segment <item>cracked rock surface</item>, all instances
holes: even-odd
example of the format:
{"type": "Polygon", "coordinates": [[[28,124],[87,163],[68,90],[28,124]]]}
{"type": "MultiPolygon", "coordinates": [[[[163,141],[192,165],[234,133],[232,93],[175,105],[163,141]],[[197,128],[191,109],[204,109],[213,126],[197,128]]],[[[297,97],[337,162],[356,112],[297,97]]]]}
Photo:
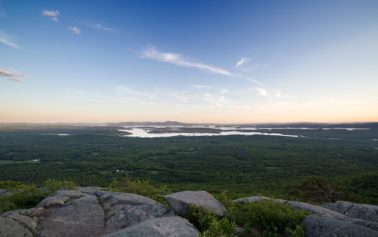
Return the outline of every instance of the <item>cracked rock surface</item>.
{"type": "Polygon", "coordinates": [[[130,227],[108,235],[105,237],[163,237],[167,236],[172,237],[194,237],[199,236],[199,233],[191,223],[185,219],[177,216],[175,217],[170,217],[158,218],[150,219],[130,227]]]}
{"type": "Polygon", "coordinates": [[[104,191],[100,188],[91,187],[75,190],[61,190],[43,200],[34,208],[26,210],[16,210],[0,214],[0,237],[17,237],[21,236],[30,237],[36,236],[45,237],[103,236],[153,218],[170,217],[175,216],[174,212],[155,201],[146,197],[135,194],[111,192],[104,191]]]}
{"type": "Polygon", "coordinates": [[[378,206],[365,204],[359,204],[351,202],[343,201],[338,201],[335,203],[330,203],[322,205],[322,206],[326,208],[343,214],[350,217],[357,218],[369,221],[378,222],[378,206]]]}
{"type": "Polygon", "coordinates": [[[177,213],[182,216],[185,216],[188,211],[190,205],[194,205],[208,209],[212,211],[219,216],[223,216],[225,209],[224,205],[213,197],[211,194],[205,191],[182,191],[184,192],[179,192],[164,196],[165,198],[170,205],[175,211],[177,213]]]}
{"type": "MultiPolygon", "coordinates": [[[[189,221],[177,215],[185,215],[189,205],[195,205],[209,209],[220,217],[226,210],[224,206],[210,194],[204,191],[187,191],[175,193],[165,196],[170,207],[165,206],[149,198],[137,194],[114,192],[109,192],[97,187],[82,187],[76,190],[61,190],[41,201],[35,208],[14,210],[0,214],[0,237],[79,237],[84,236],[101,237],[197,237],[201,234],[189,221]]],[[[302,202],[285,200],[259,196],[253,196],[234,200],[235,203],[259,202],[267,199],[296,209],[308,211],[309,215],[303,220],[305,235],[309,237],[336,237],[357,237],[361,236],[372,237],[378,236],[378,206],[341,201],[320,205],[315,205],[302,202]]],[[[243,229],[238,227],[239,232],[243,229]]]]}

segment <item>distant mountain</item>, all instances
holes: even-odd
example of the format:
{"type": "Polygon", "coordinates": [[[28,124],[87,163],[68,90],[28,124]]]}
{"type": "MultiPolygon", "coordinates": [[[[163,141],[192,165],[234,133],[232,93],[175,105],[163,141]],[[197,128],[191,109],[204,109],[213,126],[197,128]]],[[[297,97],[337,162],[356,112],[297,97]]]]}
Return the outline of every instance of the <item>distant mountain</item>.
{"type": "Polygon", "coordinates": [[[146,121],[148,122],[127,122],[111,123],[107,124],[112,126],[116,125],[123,126],[187,126],[194,125],[189,123],[184,123],[176,121],[172,121],[156,122],[150,122],[146,121]]]}
{"type": "Polygon", "coordinates": [[[275,128],[286,127],[299,128],[303,127],[310,128],[326,128],[324,127],[331,128],[378,128],[378,122],[372,122],[352,123],[319,123],[305,122],[301,122],[299,123],[263,123],[247,124],[239,125],[235,124],[235,125],[240,126],[255,126],[261,128],[275,128]]]}
{"type": "Polygon", "coordinates": [[[222,123],[187,123],[176,121],[171,121],[155,122],[147,121],[145,122],[129,122],[107,123],[0,123],[0,127],[14,127],[18,128],[43,127],[57,127],[61,128],[66,127],[95,127],[108,126],[112,127],[127,126],[223,126],[246,127],[271,128],[283,128],[287,127],[294,128],[304,128],[302,127],[311,128],[372,128],[378,128],[378,122],[369,122],[347,123],[317,123],[309,122],[287,123],[222,123]]]}

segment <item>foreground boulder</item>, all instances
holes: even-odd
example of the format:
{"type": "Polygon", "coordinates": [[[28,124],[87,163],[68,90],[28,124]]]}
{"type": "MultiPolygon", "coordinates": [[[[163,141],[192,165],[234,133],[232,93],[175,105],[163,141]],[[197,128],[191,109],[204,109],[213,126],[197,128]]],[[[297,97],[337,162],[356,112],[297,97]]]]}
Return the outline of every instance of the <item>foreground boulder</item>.
{"type": "Polygon", "coordinates": [[[106,235],[139,223],[152,218],[175,216],[172,210],[166,207],[149,198],[135,194],[111,192],[104,191],[100,188],[81,188],[78,190],[61,190],[43,200],[34,208],[26,210],[17,210],[0,214],[0,236],[14,237],[23,236],[59,237],[102,236],[106,235]]]}
{"type": "Polygon", "coordinates": [[[184,192],[179,192],[164,196],[169,204],[174,210],[178,215],[185,216],[187,213],[190,205],[194,205],[211,210],[217,215],[222,216],[225,210],[224,205],[213,197],[212,195],[205,191],[182,191],[184,192]]]}
{"type": "Polygon", "coordinates": [[[1,214],[0,219],[0,223],[1,222],[7,219],[12,221],[7,223],[14,225],[15,229],[17,229],[18,234],[16,235],[11,235],[10,233],[6,234],[3,231],[7,229],[1,223],[0,226],[0,236],[29,236],[29,231],[31,235],[36,235],[37,225],[36,219],[35,218],[31,218],[30,216],[34,211],[34,209],[27,209],[23,210],[19,209],[20,210],[9,211],[1,214]],[[20,224],[24,228],[18,228],[20,224]]]}
{"type": "MultiPolygon", "coordinates": [[[[191,204],[208,209],[220,216],[226,211],[224,205],[218,201],[210,194],[204,191],[187,191],[170,194],[165,197],[171,208],[164,206],[149,198],[137,194],[114,192],[109,192],[97,187],[87,187],[76,190],[61,190],[43,200],[34,208],[0,213],[0,237],[77,237],[86,236],[97,237],[101,236],[112,237],[196,237],[200,235],[199,231],[187,220],[174,214],[185,216],[191,204]]],[[[233,201],[237,203],[256,202],[263,200],[269,200],[283,204],[295,209],[304,210],[311,214],[302,221],[306,236],[311,237],[319,236],[324,237],[330,236],[349,237],[367,236],[366,237],[378,236],[377,206],[364,204],[359,204],[341,201],[320,206],[296,201],[289,201],[260,196],[253,196],[233,201]]],[[[239,227],[236,232],[241,233],[243,229],[239,227]]]]}
{"type": "Polygon", "coordinates": [[[31,231],[26,227],[22,225],[22,224],[11,218],[7,218],[0,216],[0,236],[3,237],[33,237],[33,235],[31,231]]]}
{"type": "Polygon", "coordinates": [[[95,196],[83,195],[83,196],[70,200],[63,204],[58,206],[49,206],[45,209],[40,210],[39,218],[40,234],[42,236],[93,236],[100,236],[103,232],[105,223],[104,220],[105,215],[95,196]]]}
{"type": "Polygon", "coordinates": [[[306,203],[297,201],[288,201],[286,204],[291,207],[295,209],[302,210],[304,210],[312,214],[317,214],[321,216],[329,217],[334,218],[346,218],[346,216],[342,214],[328,209],[323,207],[306,203]]]}
{"type": "Polygon", "coordinates": [[[306,236],[311,237],[363,237],[378,237],[378,226],[374,223],[363,221],[357,219],[349,218],[344,219],[334,218],[317,214],[306,217],[303,222],[305,232],[306,236]]]}
{"type": "Polygon", "coordinates": [[[115,231],[138,223],[152,218],[161,217],[165,217],[174,216],[174,212],[155,201],[146,197],[141,196],[136,194],[114,193],[107,193],[98,198],[105,212],[106,225],[104,233],[110,233],[115,231]]]}
{"type": "Polygon", "coordinates": [[[330,203],[322,205],[322,206],[326,208],[343,214],[350,217],[357,218],[370,221],[378,222],[378,206],[365,204],[359,204],[351,202],[343,201],[338,201],[335,203],[330,203]]]}
{"type": "Polygon", "coordinates": [[[268,197],[262,196],[252,196],[248,197],[240,198],[233,200],[234,203],[251,203],[258,202],[264,200],[269,200],[273,202],[282,203],[280,204],[285,204],[287,201],[283,199],[276,199],[268,197]]]}
{"type": "Polygon", "coordinates": [[[117,232],[105,236],[107,237],[196,237],[200,234],[196,228],[188,221],[180,217],[166,217],[164,218],[160,218],[150,219],[117,232]]]}

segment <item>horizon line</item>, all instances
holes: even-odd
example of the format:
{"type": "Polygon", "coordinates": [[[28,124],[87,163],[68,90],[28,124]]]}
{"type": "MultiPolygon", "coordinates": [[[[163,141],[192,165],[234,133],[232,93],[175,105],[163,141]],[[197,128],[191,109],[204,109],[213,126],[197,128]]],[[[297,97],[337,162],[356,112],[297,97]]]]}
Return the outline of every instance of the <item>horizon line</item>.
{"type": "Polygon", "coordinates": [[[131,121],[109,122],[0,122],[0,125],[57,125],[107,125],[111,124],[130,123],[141,123],[139,124],[148,123],[168,123],[191,124],[199,124],[197,125],[203,124],[218,125],[216,124],[223,125],[248,125],[255,124],[253,125],[266,124],[335,124],[333,125],[340,124],[359,124],[374,123],[378,123],[378,121],[358,121],[348,122],[344,121],[334,122],[316,122],[312,121],[290,122],[242,122],[244,123],[236,122],[227,122],[223,123],[217,122],[185,122],[170,120],[163,121],[131,121]]]}

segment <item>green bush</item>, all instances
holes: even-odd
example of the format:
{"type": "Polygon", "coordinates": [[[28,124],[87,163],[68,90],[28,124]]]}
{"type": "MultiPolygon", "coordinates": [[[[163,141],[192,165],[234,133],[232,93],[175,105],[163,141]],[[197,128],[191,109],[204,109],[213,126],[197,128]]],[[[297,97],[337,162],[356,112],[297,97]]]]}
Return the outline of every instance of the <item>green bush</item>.
{"type": "Polygon", "coordinates": [[[53,179],[49,179],[44,182],[44,187],[50,192],[56,192],[57,190],[66,189],[74,189],[78,187],[78,186],[75,182],[66,180],[59,180],[53,179]]]}
{"type": "Polygon", "coordinates": [[[9,200],[9,197],[5,196],[0,196],[0,213],[3,212],[14,209],[18,208],[17,207],[15,203],[9,200]]]}
{"type": "Polygon", "coordinates": [[[8,200],[11,201],[16,204],[16,208],[28,208],[33,207],[41,201],[47,194],[41,191],[36,185],[32,184],[31,184],[27,186],[26,186],[21,190],[20,191],[13,194],[13,195],[9,196],[8,200]]]}
{"type": "Polygon", "coordinates": [[[218,219],[214,219],[211,221],[208,229],[202,233],[201,237],[236,237],[235,231],[237,226],[227,218],[223,218],[219,220],[218,219]]]}
{"type": "Polygon", "coordinates": [[[303,227],[302,229],[301,222],[307,214],[306,212],[294,210],[286,205],[268,200],[262,200],[262,201],[251,203],[239,203],[230,208],[230,215],[238,226],[245,228],[244,236],[296,236],[304,236],[303,227]]]}
{"type": "Polygon", "coordinates": [[[7,181],[2,181],[2,187],[6,187],[8,191],[12,191],[14,193],[9,195],[0,197],[0,212],[2,212],[14,209],[27,208],[33,207],[41,201],[47,194],[43,192],[34,184],[24,184],[19,182],[7,181]],[[3,184],[7,183],[7,186],[3,184]]]}
{"type": "Polygon", "coordinates": [[[8,211],[14,209],[30,208],[36,205],[43,199],[51,193],[56,191],[60,189],[72,189],[78,187],[75,183],[71,181],[59,180],[49,179],[44,182],[44,186],[38,187],[34,184],[23,183],[16,181],[0,181],[0,189],[4,189],[10,192],[12,194],[0,196],[0,212],[8,211]]]}
{"type": "Polygon", "coordinates": [[[191,205],[186,216],[187,219],[202,232],[202,237],[236,237],[235,233],[236,225],[226,217],[224,218],[217,217],[213,212],[207,209],[203,208],[193,205],[191,205]]]}
{"type": "Polygon", "coordinates": [[[295,191],[290,194],[294,195],[297,198],[303,200],[317,203],[332,202],[339,200],[345,200],[346,195],[342,189],[337,185],[324,177],[320,176],[309,176],[304,179],[301,184],[297,187],[295,191]]]}
{"type": "Polygon", "coordinates": [[[133,180],[127,177],[123,177],[125,178],[118,180],[114,179],[108,188],[112,191],[123,192],[138,194],[144,196],[148,197],[157,201],[165,203],[165,198],[164,200],[163,195],[165,195],[169,193],[169,191],[165,185],[161,186],[155,186],[151,185],[148,181],[144,180],[133,180]]]}
{"type": "Polygon", "coordinates": [[[9,191],[23,189],[21,188],[25,187],[25,184],[21,182],[17,181],[3,180],[1,180],[0,183],[0,189],[8,190],[9,191]]]}
{"type": "Polygon", "coordinates": [[[186,218],[202,233],[201,237],[232,237],[236,236],[237,226],[242,227],[241,236],[249,237],[253,236],[260,237],[304,237],[304,232],[301,222],[308,213],[303,211],[294,210],[287,205],[269,200],[264,200],[252,203],[232,203],[225,192],[217,196],[219,198],[226,204],[227,210],[224,216],[222,217],[217,216],[210,210],[193,205],[190,206],[186,218]]]}
{"type": "Polygon", "coordinates": [[[232,200],[229,196],[227,191],[222,191],[222,192],[215,194],[214,193],[214,197],[222,203],[223,203],[226,208],[230,207],[232,204],[232,200]]]}
{"type": "Polygon", "coordinates": [[[214,213],[207,209],[194,205],[190,205],[188,209],[188,211],[185,217],[187,219],[202,232],[208,229],[213,219],[217,219],[214,213]]]}

